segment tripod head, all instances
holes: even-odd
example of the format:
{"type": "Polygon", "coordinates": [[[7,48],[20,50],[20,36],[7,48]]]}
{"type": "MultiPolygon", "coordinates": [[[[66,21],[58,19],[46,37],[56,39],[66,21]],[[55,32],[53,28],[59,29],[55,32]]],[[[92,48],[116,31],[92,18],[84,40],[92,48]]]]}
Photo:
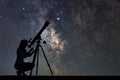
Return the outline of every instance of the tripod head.
{"type": "MultiPolygon", "coordinates": [[[[33,39],[31,42],[31,39],[27,41],[31,43],[30,44],[28,47],[30,47],[38,40],[42,40],[40,35],[41,35],[42,32],[48,27],[49,23],[50,22],[46,21],[43,26],[33,39]]],[[[46,43],[44,40],[43,43],[46,43]]]]}

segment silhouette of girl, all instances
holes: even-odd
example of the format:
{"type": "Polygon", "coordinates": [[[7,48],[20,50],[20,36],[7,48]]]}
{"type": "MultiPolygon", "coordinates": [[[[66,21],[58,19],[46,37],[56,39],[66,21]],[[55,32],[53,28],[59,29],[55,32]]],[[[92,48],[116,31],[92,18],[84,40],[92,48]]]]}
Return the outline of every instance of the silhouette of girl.
{"type": "Polygon", "coordinates": [[[28,62],[24,62],[24,58],[29,57],[34,53],[33,48],[29,50],[31,51],[27,52],[25,48],[26,48],[28,44],[27,45],[27,40],[24,39],[22,40],[21,41],[18,48],[17,49],[17,57],[16,61],[14,65],[15,69],[17,69],[17,75],[19,76],[23,76],[21,75],[26,76],[25,71],[29,71],[29,70],[33,69],[34,65],[34,63],[30,62],[32,63],[28,62]]]}

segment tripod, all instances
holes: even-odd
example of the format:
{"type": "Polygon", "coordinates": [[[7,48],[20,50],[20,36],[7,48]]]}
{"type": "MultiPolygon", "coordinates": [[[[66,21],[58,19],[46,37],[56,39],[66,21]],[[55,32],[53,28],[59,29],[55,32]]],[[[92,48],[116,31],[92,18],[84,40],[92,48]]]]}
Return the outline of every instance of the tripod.
{"type": "MultiPolygon", "coordinates": [[[[36,69],[36,77],[38,74],[38,69],[39,57],[39,46],[41,49],[45,59],[50,71],[52,76],[54,75],[51,68],[46,56],[43,48],[41,44],[40,45],[41,41],[41,38],[39,36],[39,40],[38,38],[37,43],[35,51],[33,58],[33,62],[34,64],[37,56],[36,69]]],[[[30,76],[32,76],[33,68],[30,73],[30,76]]]]}

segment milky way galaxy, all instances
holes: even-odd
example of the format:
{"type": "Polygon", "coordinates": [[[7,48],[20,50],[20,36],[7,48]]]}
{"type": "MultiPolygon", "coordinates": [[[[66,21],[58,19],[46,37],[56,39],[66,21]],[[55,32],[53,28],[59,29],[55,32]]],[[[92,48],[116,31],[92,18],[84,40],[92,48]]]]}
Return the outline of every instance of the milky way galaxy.
{"type": "MultiPolygon", "coordinates": [[[[44,24],[46,20],[50,22],[49,26],[47,27],[41,35],[41,38],[47,42],[47,44],[45,44],[41,43],[44,49],[49,62],[54,73],[54,75],[120,75],[120,39],[120,22],[119,24],[120,18],[120,1],[118,0],[0,0],[0,37],[1,35],[0,42],[1,46],[0,47],[0,75],[16,75],[16,70],[14,69],[14,65],[16,58],[16,50],[19,45],[19,43],[21,39],[25,39],[29,40],[29,39],[34,37],[42,27],[44,24]]],[[[46,63],[43,55],[41,51],[40,53],[39,66],[39,75],[51,75],[48,67],[46,63]]],[[[28,58],[24,61],[31,61],[32,57],[28,58]]],[[[34,76],[35,74],[35,68],[33,74],[34,76]]],[[[29,72],[26,73],[29,74],[29,72]]]]}

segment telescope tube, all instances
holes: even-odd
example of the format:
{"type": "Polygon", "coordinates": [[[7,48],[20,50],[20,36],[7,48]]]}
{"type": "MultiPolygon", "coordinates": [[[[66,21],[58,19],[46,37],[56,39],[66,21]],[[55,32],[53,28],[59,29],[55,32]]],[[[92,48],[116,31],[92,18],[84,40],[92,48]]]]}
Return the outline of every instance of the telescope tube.
{"type": "Polygon", "coordinates": [[[44,24],[44,25],[41,29],[33,39],[30,44],[30,48],[36,41],[36,40],[40,39],[40,36],[42,32],[46,29],[49,24],[49,22],[47,20],[44,24]]]}

